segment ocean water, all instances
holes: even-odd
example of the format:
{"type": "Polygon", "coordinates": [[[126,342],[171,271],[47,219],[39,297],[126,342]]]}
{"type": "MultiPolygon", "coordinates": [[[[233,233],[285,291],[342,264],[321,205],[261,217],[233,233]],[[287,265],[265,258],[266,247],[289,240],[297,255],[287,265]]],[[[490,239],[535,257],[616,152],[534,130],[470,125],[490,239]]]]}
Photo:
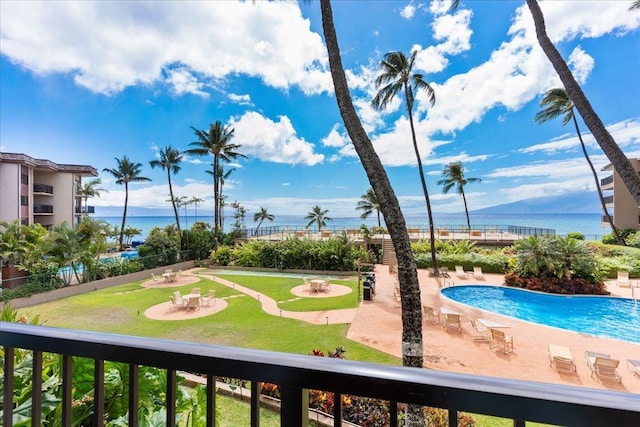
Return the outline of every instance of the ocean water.
{"type": "MultiPolygon", "coordinates": [[[[556,234],[565,235],[571,232],[582,232],[588,240],[598,239],[604,234],[610,233],[610,229],[602,225],[600,221],[601,215],[596,213],[562,214],[470,214],[472,227],[480,228],[486,226],[514,226],[544,228],[555,230],[556,234]]],[[[127,216],[126,225],[140,229],[142,233],[133,240],[144,240],[153,227],[164,227],[175,223],[174,216],[127,216]]],[[[333,217],[332,221],[327,222],[327,230],[337,230],[351,228],[359,228],[362,223],[370,227],[377,225],[377,220],[373,217],[363,220],[357,217],[333,217]]],[[[266,221],[262,223],[261,228],[272,227],[303,229],[308,223],[303,216],[285,215],[276,215],[273,222],[266,221]]],[[[466,216],[462,214],[434,214],[434,227],[466,226],[466,216]]],[[[405,218],[408,228],[415,228],[428,229],[426,214],[422,216],[409,216],[405,218]]],[[[214,218],[208,216],[180,216],[182,229],[191,227],[196,220],[212,223],[214,218]]],[[[110,224],[120,226],[122,217],[94,217],[110,224]]],[[[249,229],[256,227],[257,223],[253,222],[252,218],[246,217],[244,226],[249,229]]],[[[229,231],[235,219],[227,217],[224,223],[225,231],[229,231]]]]}

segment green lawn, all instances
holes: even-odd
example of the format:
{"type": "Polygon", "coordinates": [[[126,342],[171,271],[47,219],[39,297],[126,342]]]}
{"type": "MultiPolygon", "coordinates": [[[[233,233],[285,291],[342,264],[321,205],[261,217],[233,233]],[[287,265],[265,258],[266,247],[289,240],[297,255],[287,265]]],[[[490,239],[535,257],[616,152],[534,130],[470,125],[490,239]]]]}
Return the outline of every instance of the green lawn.
{"type": "Polygon", "coordinates": [[[320,298],[304,298],[288,301],[297,297],[290,291],[295,287],[303,285],[303,279],[299,278],[275,277],[269,276],[235,275],[217,274],[216,276],[244,286],[268,296],[278,302],[281,309],[291,311],[305,311],[332,310],[350,308],[354,308],[358,307],[357,280],[331,280],[331,284],[343,285],[350,288],[352,292],[343,296],[320,298]]]}
{"type": "MultiPolygon", "coordinates": [[[[213,315],[191,320],[167,321],[147,319],[143,312],[151,306],[167,301],[170,294],[177,290],[184,294],[189,293],[192,287],[200,287],[203,294],[214,288],[218,298],[242,294],[238,291],[207,279],[201,279],[200,283],[170,288],[142,288],[139,282],[104,289],[27,308],[22,311],[31,316],[39,314],[42,321],[51,326],[197,342],[303,354],[307,354],[317,347],[326,353],[340,346],[345,347],[347,359],[395,365],[401,365],[400,359],[370,348],[346,338],[348,324],[312,325],[301,321],[269,315],[262,310],[259,302],[249,297],[227,299],[228,308],[213,315]]],[[[278,287],[283,280],[301,280],[272,277],[259,278],[262,286],[278,287]]],[[[257,276],[239,276],[232,278],[242,285],[253,288],[257,276]]],[[[330,305],[344,308],[345,302],[329,302],[345,297],[311,299],[314,305],[326,300],[330,305]]],[[[286,286],[297,286],[292,282],[286,286]]],[[[356,298],[351,294],[346,298],[356,298]]]]}

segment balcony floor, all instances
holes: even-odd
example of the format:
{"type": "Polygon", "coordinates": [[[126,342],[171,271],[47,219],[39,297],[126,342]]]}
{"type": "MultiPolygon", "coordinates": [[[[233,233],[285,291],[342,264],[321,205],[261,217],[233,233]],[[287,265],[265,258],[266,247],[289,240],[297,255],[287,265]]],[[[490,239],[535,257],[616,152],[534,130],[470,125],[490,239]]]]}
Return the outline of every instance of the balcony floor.
{"type": "MultiPolygon", "coordinates": [[[[425,366],[439,370],[586,387],[640,393],[640,379],[627,370],[625,365],[626,359],[640,359],[640,345],[628,342],[583,335],[578,333],[544,326],[495,314],[481,313],[476,309],[447,301],[446,305],[475,318],[481,317],[512,326],[508,332],[514,336],[514,352],[506,356],[497,348],[491,350],[486,342],[474,341],[468,319],[464,317],[462,322],[463,334],[453,329],[443,330],[442,325],[423,321],[423,331],[425,366]],[[591,377],[584,355],[585,350],[589,350],[610,353],[612,358],[620,360],[618,371],[622,377],[622,384],[611,382],[601,384],[591,377]],[[558,373],[550,368],[547,350],[549,343],[561,344],[571,348],[577,368],[577,374],[558,373]]],[[[376,294],[373,301],[363,301],[354,318],[347,337],[401,358],[400,338],[401,332],[400,305],[393,296],[394,278],[389,273],[387,266],[376,266],[376,294]]],[[[423,303],[438,308],[444,304],[439,295],[439,284],[437,279],[429,277],[427,270],[418,270],[423,303]]],[[[475,283],[497,285],[503,284],[503,275],[485,274],[485,280],[463,280],[453,276],[455,284],[470,284],[475,283]]],[[[616,287],[614,281],[607,286],[612,295],[631,297],[630,289],[616,287]]]]}

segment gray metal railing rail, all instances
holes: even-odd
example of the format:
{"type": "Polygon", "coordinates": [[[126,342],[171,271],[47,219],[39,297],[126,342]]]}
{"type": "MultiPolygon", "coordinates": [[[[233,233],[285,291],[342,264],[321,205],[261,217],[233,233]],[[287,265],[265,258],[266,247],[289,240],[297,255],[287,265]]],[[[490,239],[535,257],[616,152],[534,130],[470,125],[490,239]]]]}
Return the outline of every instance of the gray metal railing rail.
{"type": "MultiPolygon", "coordinates": [[[[333,401],[340,402],[343,394],[371,397],[390,401],[393,412],[397,401],[449,409],[450,427],[457,424],[456,411],[485,414],[513,419],[516,426],[524,426],[525,420],[562,425],[596,426],[609,425],[640,425],[640,408],[638,395],[634,394],[437,371],[247,349],[46,327],[0,322],[0,343],[5,351],[4,366],[3,427],[11,427],[13,406],[14,360],[15,349],[28,349],[34,352],[33,385],[42,384],[41,354],[47,352],[63,355],[62,425],[71,426],[72,356],[80,356],[95,360],[94,397],[95,419],[100,421],[104,408],[104,360],[129,363],[132,372],[128,381],[129,399],[129,426],[137,427],[138,365],[167,369],[167,425],[175,425],[176,371],[207,373],[207,426],[215,426],[215,376],[249,379],[252,390],[258,390],[260,382],[274,383],[281,387],[281,426],[306,426],[306,390],[313,389],[337,393],[333,401]]],[[[251,406],[252,426],[259,426],[259,393],[252,393],[251,406]]],[[[40,415],[41,394],[33,393],[33,417],[37,420],[40,415]]],[[[334,425],[340,426],[341,407],[336,404],[334,425]]],[[[390,426],[397,425],[397,415],[391,413],[390,426]]]]}
{"type": "MultiPolygon", "coordinates": [[[[512,234],[520,236],[529,236],[556,235],[555,230],[546,228],[508,225],[473,225],[471,230],[464,225],[445,225],[435,225],[437,237],[444,231],[451,233],[466,233],[473,237],[495,237],[495,235],[512,234]]],[[[244,238],[253,238],[267,236],[279,236],[283,238],[287,236],[307,237],[318,234],[317,228],[309,229],[300,225],[285,226],[265,226],[258,229],[252,228],[244,229],[238,232],[238,236],[244,238]]],[[[344,233],[348,236],[353,236],[360,235],[361,231],[358,227],[348,228],[336,226],[326,226],[321,230],[332,235],[339,235],[344,233]]],[[[407,229],[410,235],[420,235],[428,238],[429,228],[426,224],[417,226],[407,225],[407,229]]]]}

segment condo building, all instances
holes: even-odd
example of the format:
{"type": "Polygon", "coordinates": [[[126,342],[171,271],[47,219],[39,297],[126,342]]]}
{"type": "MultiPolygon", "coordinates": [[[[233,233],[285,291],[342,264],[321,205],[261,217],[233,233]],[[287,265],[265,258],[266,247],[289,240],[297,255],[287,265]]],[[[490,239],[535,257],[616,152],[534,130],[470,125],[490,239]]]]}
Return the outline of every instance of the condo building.
{"type": "MultiPolygon", "coordinates": [[[[618,230],[628,229],[632,229],[636,230],[640,229],[640,207],[625,185],[618,173],[614,170],[613,165],[609,164],[601,169],[603,171],[610,171],[613,173],[601,180],[601,188],[604,194],[604,199],[607,207],[610,211],[613,222],[618,230]]],[[[640,159],[629,159],[634,169],[640,173],[640,159]]],[[[603,216],[602,222],[607,224],[607,217],[603,216]]]]}
{"type": "Polygon", "coordinates": [[[66,222],[71,228],[76,225],[78,217],[84,214],[93,213],[93,207],[85,208],[82,204],[82,198],[78,193],[83,177],[97,177],[98,173],[94,167],[87,165],[60,164],[47,160],[33,158],[27,155],[19,153],[0,153],[0,222],[12,222],[19,218],[22,224],[29,225],[38,223],[47,228],[66,222]]]}

